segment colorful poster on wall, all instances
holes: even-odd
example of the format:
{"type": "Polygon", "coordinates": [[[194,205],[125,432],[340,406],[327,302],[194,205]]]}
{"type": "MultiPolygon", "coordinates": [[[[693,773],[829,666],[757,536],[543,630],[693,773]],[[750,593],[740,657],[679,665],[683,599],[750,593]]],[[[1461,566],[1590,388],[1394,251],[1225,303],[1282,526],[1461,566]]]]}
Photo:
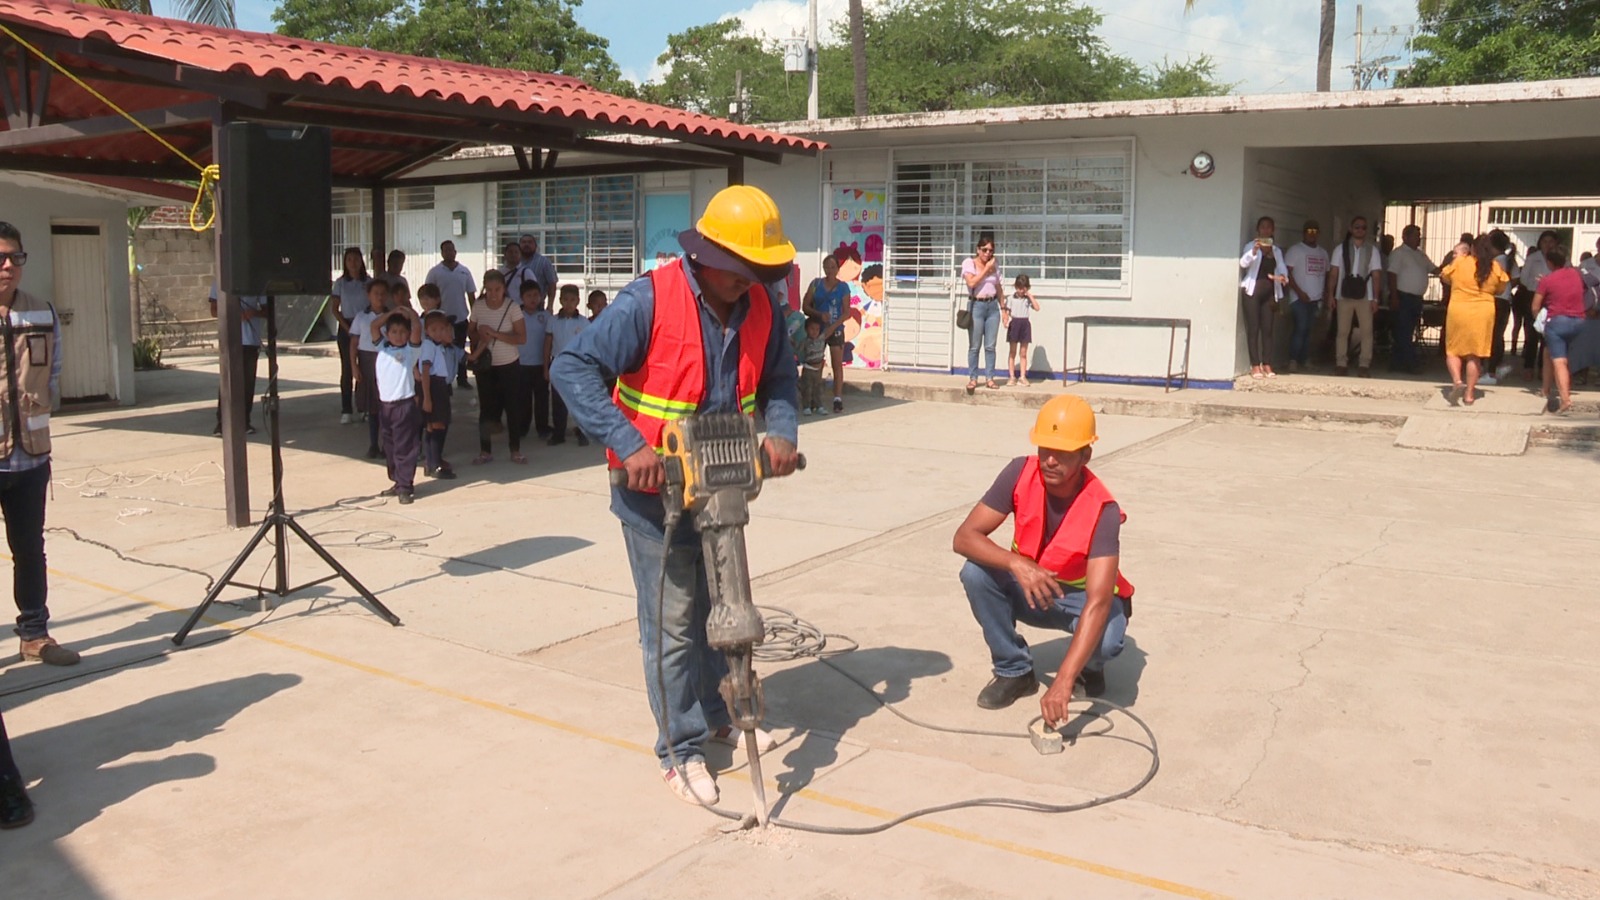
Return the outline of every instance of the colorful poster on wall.
{"type": "Polygon", "coordinates": [[[681,248],[677,240],[677,234],[691,227],[691,208],[689,193],[649,193],[644,195],[643,253],[640,262],[642,271],[650,271],[665,262],[678,259],[681,254],[681,248]]]}
{"type": "Polygon", "coordinates": [[[882,334],[885,186],[832,186],[830,196],[831,213],[826,248],[840,264],[839,278],[850,286],[852,307],[851,320],[845,327],[849,364],[858,368],[876,369],[882,366],[882,334]]]}

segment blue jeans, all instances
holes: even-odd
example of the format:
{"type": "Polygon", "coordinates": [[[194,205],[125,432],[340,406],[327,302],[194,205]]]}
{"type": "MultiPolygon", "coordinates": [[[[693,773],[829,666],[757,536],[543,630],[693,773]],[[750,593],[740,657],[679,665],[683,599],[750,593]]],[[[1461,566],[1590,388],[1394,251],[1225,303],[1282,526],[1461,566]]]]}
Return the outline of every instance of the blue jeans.
{"type": "Polygon", "coordinates": [[[1319,310],[1320,303],[1295,300],[1289,307],[1293,320],[1293,328],[1290,344],[1290,359],[1303,367],[1308,364],[1311,331],[1319,310]]]}
{"type": "Polygon", "coordinates": [[[670,766],[673,753],[679,763],[703,757],[702,745],[711,732],[732,722],[718,687],[727,670],[725,657],[707,645],[706,624],[710,601],[700,539],[685,519],[674,538],[666,562],[667,576],[662,608],[658,620],[657,591],[660,584],[663,536],[623,524],[625,546],[637,592],[637,612],[647,696],[659,727],[655,751],[664,769],[670,766]]]}
{"type": "Polygon", "coordinates": [[[1416,367],[1418,362],[1415,341],[1416,330],[1422,315],[1424,301],[1421,295],[1397,291],[1397,306],[1392,312],[1392,335],[1393,343],[1391,360],[1392,368],[1408,370],[1416,367]]]}
{"type": "Polygon", "coordinates": [[[979,381],[979,352],[981,347],[986,354],[987,362],[987,380],[995,379],[996,351],[1001,316],[998,299],[985,299],[971,303],[972,321],[969,337],[969,380],[979,381]]]}
{"type": "MultiPolygon", "coordinates": [[[[1018,620],[1034,627],[1075,632],[1086,601],[1084,591],[1070,592],[1048,610],[1036,610],[1028,603],[1019,583],[1009,572],[986,568],[967,560],[961,570],[960,577],[972,610],[991,652],[994,675],[1016,677],[1033,672],[1033,660],[1027,644],[1015,627],[1018,620]]],[[[1090,670],[1098,670],[1122,652],[1127,623],[1122,603],[1114,600],[1102,638],[1088,665],[1090,670]]]]}
{"type": "Polygon", "coordinates": [[[1579,335],[1584,327],[1585,319],[1580,317],[1556,316],[1548,319],[1545,326],[1544,340],[1551,359],[1567,359],[1569,354],[1569,343],[1579,335]]]}

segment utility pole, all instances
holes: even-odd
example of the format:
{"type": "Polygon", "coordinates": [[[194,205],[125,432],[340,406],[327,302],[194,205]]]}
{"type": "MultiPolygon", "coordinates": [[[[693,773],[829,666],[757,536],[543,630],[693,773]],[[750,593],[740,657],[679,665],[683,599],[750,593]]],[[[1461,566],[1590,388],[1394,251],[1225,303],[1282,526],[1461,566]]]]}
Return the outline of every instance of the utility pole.
{"type": "Polygon", "coordinates": [[[1363,6],[1359,3],[1356,7],[1356,24],[1354,48],[1355,58],[1353,69],[1354,90],[1359,91],[1363,89],[1362,82],[1363,62],[1362,58],[1363,48],[1363,6]]]}
{"type": "Polygon", "coordinates": [[[741,124],[745,123],[745,111],[744,92],[742,86],[742,70],[736,70],[735,95],[729,111],[734,121],[741,124]]]}
{"type": "Polygon", "coordinates": [[[819,72],[818,33],[818,0],[809,0],[808,5],[809,20],[807,38],[809,73],[810,78],[807,113],[808,120],[815,121],[819,119],[819,72]]]}

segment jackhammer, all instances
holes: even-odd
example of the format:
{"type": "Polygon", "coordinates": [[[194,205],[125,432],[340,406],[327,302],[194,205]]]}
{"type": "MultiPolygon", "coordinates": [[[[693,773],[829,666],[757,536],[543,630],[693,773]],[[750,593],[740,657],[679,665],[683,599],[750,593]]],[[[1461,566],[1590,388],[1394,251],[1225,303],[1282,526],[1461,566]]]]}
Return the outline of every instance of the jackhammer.
{"type": "MultiPolygon", "coordinates": [[[[708,645],[726,656],[728,670],[719,687],[734,728],[743,732],[755,804],[755,823],[765,828],[769,816],[756,731],[765,715],[762,684],[753,667],[753,649],[764,641],[765,625],[753,602],[743,529],[749,521],[749,502],[759,495],[767,467],[753,418],[737,413],[703,414],[667,423],[661,449],[666,481],[661,489],[668,542],[684,512],[693,513],[693,526],[700,533],[710,599],[706,628],[708,645]]],[[[626,472],[614,469],[610,475],[613,485],[626,485],[626,472]]],[[[805,456],[800,454],[798,468],[805,468],[805,456]]]]}

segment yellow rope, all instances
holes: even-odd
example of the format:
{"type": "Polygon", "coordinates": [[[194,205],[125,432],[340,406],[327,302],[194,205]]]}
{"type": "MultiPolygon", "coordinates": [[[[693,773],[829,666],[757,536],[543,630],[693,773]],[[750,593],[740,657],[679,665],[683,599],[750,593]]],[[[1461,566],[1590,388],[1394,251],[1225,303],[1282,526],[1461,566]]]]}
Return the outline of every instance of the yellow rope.
{"type": "Polygon", "coordinates": [[[197,232],[202,232],[213,226],[216,215],[213,189],[221,174],[218,165],[203,166],[100,92],[26,40],[1,21],[0,30],[24,48],[141,130],[183,161],[195,168],[200,175],[196,196],[190,211],[190,227],[197,232]],[[202,204],[208,196],[212,199],[210,213],[204,225],[195,225],[202,204]]]}

